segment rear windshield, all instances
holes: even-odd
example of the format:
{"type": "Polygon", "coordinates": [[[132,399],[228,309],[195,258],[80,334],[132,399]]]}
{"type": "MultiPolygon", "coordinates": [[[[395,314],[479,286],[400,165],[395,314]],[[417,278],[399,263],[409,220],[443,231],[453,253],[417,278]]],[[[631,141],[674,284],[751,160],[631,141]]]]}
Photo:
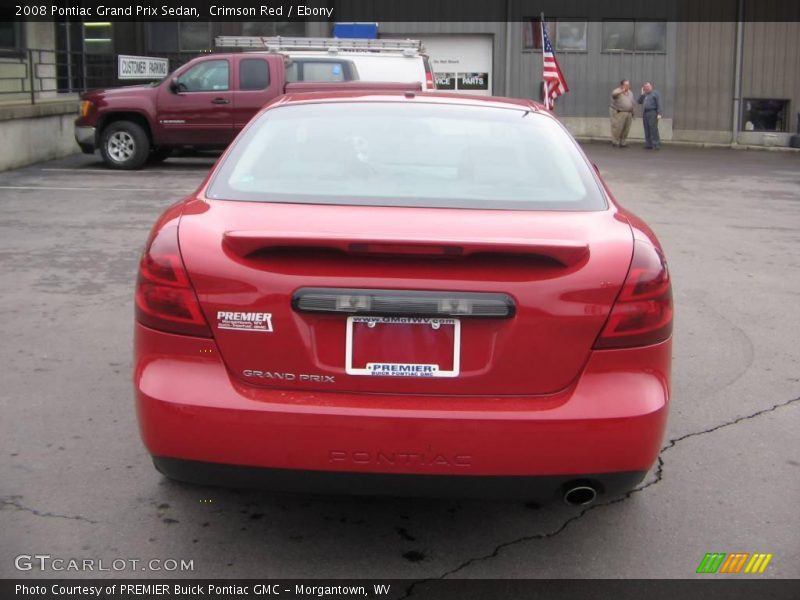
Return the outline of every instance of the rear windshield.
{"type": "Polygon", "coordinates": [[[569,136],[552,118],[531,111],[471,106],[441,105],[419,102],[321,103],[279,107],[263,113],[236,142],[218,170],[207,192],[208,198],[268,202],[356,205],[529,210],[603,210],[606,204],[588,165],[569,136]]]}

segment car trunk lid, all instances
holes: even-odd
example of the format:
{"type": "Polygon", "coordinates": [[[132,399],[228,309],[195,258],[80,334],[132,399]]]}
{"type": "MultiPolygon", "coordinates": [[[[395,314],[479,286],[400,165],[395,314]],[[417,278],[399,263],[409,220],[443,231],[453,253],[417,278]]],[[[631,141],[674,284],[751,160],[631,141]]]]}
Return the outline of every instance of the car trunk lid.
{"type": "Polygon", "coordinates": [[[247,384],[280,388],[396,394],[503,395],[549,394],[567,387],[579,374],[606,319],[627,273],[632,251],[631,228],[612,211],[584,212],[548,212],[314,205],[198,200],[188,203],[179,230],[182,256],[221,354],[232,375],[247,384]]]}

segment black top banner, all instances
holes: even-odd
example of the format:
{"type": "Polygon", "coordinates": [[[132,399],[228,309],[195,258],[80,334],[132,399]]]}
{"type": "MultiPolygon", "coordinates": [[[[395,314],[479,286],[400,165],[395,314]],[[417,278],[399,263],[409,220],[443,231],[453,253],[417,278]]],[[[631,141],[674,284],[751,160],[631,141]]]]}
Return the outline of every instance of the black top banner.
{"type": "Polygon", "coordinates": [[[0,0],[0,21],[27,20],[51,21],[58,20],[91,21],[313,21],[336,22],[391,22],[404,21],[427,22],[504,22],[525,20],[543,13],[549,18],[596,21],[608,20],[729,21],[800,21],[800,1],[790,0],[617,0],[610,3],[593,0],[175,0],[0,0]]]}

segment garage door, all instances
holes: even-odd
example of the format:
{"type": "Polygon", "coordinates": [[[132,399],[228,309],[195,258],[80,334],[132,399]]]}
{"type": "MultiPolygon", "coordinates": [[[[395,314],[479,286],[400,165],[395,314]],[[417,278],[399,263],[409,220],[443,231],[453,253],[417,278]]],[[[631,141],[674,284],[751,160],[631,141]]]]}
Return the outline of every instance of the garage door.
{"type": "Polygon", "coordinates": [[[438,89],[477,95],[492,95],[493,83],[492,71],[493,57],[493,38],[489,35],[461,35],[419,36],[412,36],[421,40],[431,60],[432,68],[435,74],[438,89]]]}

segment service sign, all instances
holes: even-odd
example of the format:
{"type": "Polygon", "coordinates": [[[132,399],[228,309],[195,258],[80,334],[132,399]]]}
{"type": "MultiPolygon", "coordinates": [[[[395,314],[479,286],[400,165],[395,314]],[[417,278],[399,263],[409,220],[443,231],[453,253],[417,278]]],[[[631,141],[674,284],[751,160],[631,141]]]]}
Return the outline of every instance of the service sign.
{"type": "Polygon", "coordinates": [[[436,72],[435,75],[436,88],[439,90],[456,90],[456,73],[440,73],[436,72]]]}
{"type": "Polygon", "coordinates": [[[132,79],[147,80],[161,79],[167,76],[169,72],[168,58],[142,57],[138,56],[118,55],[118,78],[122,80],[128,80],[132,79]]]}

